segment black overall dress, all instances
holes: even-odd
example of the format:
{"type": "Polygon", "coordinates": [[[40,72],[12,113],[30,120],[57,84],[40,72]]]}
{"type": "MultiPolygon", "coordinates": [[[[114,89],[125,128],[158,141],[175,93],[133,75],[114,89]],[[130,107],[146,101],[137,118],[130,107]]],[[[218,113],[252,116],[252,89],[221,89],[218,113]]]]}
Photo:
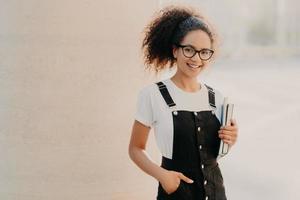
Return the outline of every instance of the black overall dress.
{"type": "Polygon", "coordinates": [[[221,125],[215,114],[215,97],[213,89],[205,84],[209,92],[208,94],[210,106],[214,109],[209,111],[208,110],[195,112],[182,110],[176,110],[176,104],[170,95],[166,86],[163,82],[156,82],[162,96],[172,112],[174,136],[173,139],[173,148],[172,159],[162,157],[161,167],[166,168],[164,169],[180,172],[194,181],[193,183],[187,183],[181,179],[180,184],[176,190],[170,194],[167,194],[158,181],[158,185],[157,200],[226,200],[225,189],[223,183],[223,179],[217,160],[218,153],[221,139],[218,136],[218,131],[221,125]]]}

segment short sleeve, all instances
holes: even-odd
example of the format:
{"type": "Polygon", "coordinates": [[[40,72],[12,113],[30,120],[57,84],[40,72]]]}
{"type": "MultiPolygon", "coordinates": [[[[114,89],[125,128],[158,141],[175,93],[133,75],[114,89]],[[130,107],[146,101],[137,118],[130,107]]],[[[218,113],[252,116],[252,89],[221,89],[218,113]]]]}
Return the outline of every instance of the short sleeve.
{"type": "Polygon", "coordinates": [[[153,123],[153,109],[151,101],[150,90],[148,89],[151,89],[146,87],[139,91],[137,99],[136,106],[135,119],[145,125],[149,127],[152,127],[153,123]]]}

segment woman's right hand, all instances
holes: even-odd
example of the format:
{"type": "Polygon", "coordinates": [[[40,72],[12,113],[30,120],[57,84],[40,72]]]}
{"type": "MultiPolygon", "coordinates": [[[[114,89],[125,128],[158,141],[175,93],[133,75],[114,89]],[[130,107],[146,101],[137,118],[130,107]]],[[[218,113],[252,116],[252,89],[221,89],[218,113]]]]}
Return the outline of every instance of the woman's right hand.
{"type": "Polygon", "coordinates": [[[193,183],[193,181],[194,180],[190,179],[180,172],[178,172],[170,170],[165,170],[165,171],[161,176],[159,181],[161,184],[161,185],[168,195],[176,191],[178,188],[180,184],[181,179],[182,180],[188,183],[193,183]]]}

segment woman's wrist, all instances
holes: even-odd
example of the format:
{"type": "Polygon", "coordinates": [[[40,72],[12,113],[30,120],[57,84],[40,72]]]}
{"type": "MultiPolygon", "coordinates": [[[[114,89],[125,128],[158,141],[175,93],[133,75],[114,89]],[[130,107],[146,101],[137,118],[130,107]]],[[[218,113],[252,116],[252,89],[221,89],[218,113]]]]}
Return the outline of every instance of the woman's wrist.
{"type": "Polygon", "coordinates": [[[155,176],[156,180],[160,182],[161,182],[162,177],[164,177],[165,173],[166,173],[169,171],[161,167],[159,167],[157,171],[157,174],[155,176]]]}

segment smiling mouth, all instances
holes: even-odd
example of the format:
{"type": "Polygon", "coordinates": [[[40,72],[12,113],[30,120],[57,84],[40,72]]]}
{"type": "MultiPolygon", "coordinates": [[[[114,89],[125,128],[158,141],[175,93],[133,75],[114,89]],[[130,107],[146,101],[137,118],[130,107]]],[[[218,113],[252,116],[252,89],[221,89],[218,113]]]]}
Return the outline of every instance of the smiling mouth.
{"type": "Polygon", "coordinates": [[[196,68],[200,68],[202,66],[200,65],[195,65],[187,63],[188,66],[195,69],[196,68]]]}

